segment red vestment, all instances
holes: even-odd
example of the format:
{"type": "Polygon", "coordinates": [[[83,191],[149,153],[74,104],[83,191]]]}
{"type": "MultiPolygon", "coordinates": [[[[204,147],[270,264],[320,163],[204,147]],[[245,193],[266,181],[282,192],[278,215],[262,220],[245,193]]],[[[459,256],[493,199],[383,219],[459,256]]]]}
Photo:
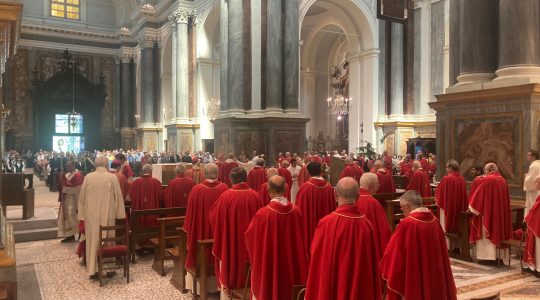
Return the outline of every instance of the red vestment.
{"type": "Polygon", "coordinates": [[[441,208],[444,212],[445,222],[445,232],[457,232],[458,228],[458,222],[460,214],[468,209],[468,199],[465,180],[459,172],[451,172],[442,179],[436,190],[435,197],[437,206],[441,208]]]}
{"type": "Polygon", "coordinates": [[[380,262],[381,277],[387,282],[387,299],[427,299],[440,300],[457,298],[457,293],[449,259],[445,236],[439,223],[433,214],[428,211],[413,211],[409,216],[401,220],[393,235],[380,262]]]}
{"type": "Polygon", "coordinates": [[[260,166],[255,166],[249,173],[248,175],[247,182],[251,189],[258,191],[260,186],[267,181],[265,168],[264,168],[260,166]]]}
{"type": "Polygon", "coordinates": [[[390,239],[392,233],[389,225],[387,220],[386,213],[379,201],[372,197],[372,195],[366,190],[361,188],[359,191],[359,196],[358,196],[356,204],[360,212],[365,215],[372,224],[376,242],[378,243],[379,257],[383,257],[382,256],[390,239]]]}
{"type": "Polygon", "coordinates": [[[278,171],[279,176],[283,177],[288,185],[289,190],[289,194],[293,183],[292,176],[290,172],[287,168],[279,168],[278,171]]]}
{"type": "Polygon", "coordinates": [[[436,174],[437,169],[437,165],[436,161],[433,160],[429,165],[429,173],[433,175],[434,174],[436,174]]]}
{"type": "Polygon", "coordinates": [[[413,162],[409,161],[408,162],[402,161],[400,165],[400,175],[403,176],[407,176],[410,180],[410,176],[412,176],[412,172],[409,171],[412,171],[412,163],[413,162]]]}
{"type": "Polygon", "coordinates": [[[472,195],[486,176],[484,175],[479,175],[474,178],[470,187],[469,193],[469,197],[473,196],[472,195]]]}
{"type": "MultiPolygon", "coordinates": [[[[184,225],[184,230],[187,234],[187,255],[185,265],[188,268],[194,268],[196,261],[196,254],[197,240],[211,239],[213,237],[208,216],[212,205],[222,193],[229,189],[227,185],[218,181],[213,182],[205,181],[194,187],[189,195],[184,225]]],[[[213,265],[214,259],[208,250],[207,259],[213,265]]]]}
{"type": "Polygon", "coordinates": [[[536,251],[536,238],[540,238],[540,195],[536,200],[534,204],[528,212],[524,220],[527,225],[527,238],[525,242],[525,250],[523,256],[523,261],[536,268],[536,262],[539,258],[535,257],[536,251]]]}
{"type": "Polygon", "coordinates": [[[120,171],[121,171],[121,174],[128,180],[134,176],[134,173],[131,167],[127,161],[123,164],[123,165],[120,171]]]}
{"type": "MultiPolygon", "coordinates": [[[[160,181],[150,175],[142,175],[141,177],[133,181],[129,194],[132,202],[132,210],[138,210],[155,209],[160,208],[162,204],[163,192],[162,186],[160,181]]],[[[157,226],[156,220],[157,216],[145,216],[140,219],[139,227],[157,226]]]]}
{"type": "Polygon", "coordinates": [[[314,236],[311,248],[311,259],[307,283],[305,299],[309,300],[320,299],[344,300],[357,299],[381,299],[381,293],[380,274],[378,268],[379,257],[372,226],[368,220],[358,209],[355,205],[342,205],[320,221],[314,236]]]}
{"type": "Polygon", "coordinates": [[[412,177],[406,189],[407,190],[415,190],[420,193],[421,197],[431,197],[431,195],[430,182],[429,175],[424,169],[420,168],[414,172],[412,177]]]}
{"type": "Polygon", "coordinates": [[[248,184],[245,182],[233,185],[232,189],[225,191],[216,201],[210,209],[209,219],[214,237],[214,242],[212,252],[216,258],[220,263],[215,265],[215,273],[220,285],[226,289],[234,289],[244,287],[246,278],[245,264],[248,260],[248,256],[245,243],[244,234],[252,218],[259,209],[264,206],[257,192],[249,188],[248,184]]]}
{"type": "Polygon", "coordinates": [[[388,156],[384,156],[386,157],[383,157],[384,168],[389,169],[387,170],[392,170],[393,168],[393,166],[392,157],[388,156]]]}
{"type": "Polygon", "coordinates": [[[188,197],[191,191],[195,184],[191,179],[185,176],[177,176],[175,179],[171,180],[165,190],[165,194],[164,199],[166,208],[175,207],[186,207],[188,202],[188,197]]]}
{"type": "Polygon", "coordinates": [[[59,194],[58,201],[60,202],[65,199],[64,198],[64,194],[62,192],[62,188],[65,187],[75,187],[83,184],[84,179],[84,175],[78,171],[76,170],[75,169],[73,176],[68,180],[65,175],[67,174],[63,173],[60,173],[59,176],[58,188],[59,194]]]}
{"type": "Polygon", "coordinates": [[[512,231],[512,223],[510,201],[508,186],[506,181],[497,170],[490,173],[483,179],[481,183],[471,196],[469,202],[469,206],[480,214],[478,215],[474,214],[471,220],[470,232],[469,237],[469,241],[473,243],[478,240],[482,239],[482,229],[485,229],[485,238],[489,239],[491,243],[497,246],[501,245],[501,241],[505,241],[510,239],[512,231]]]}
{"type": "MultiPolygon", "coordinates": [[[[271,199],[269,194],[268,191],[268,182],[264,182],[257,191],[263,202],[264,205],[268,205],[269,204],[271,199]]],[[[290,196],[290,188],[286,182],[284,197],[290,202],[291,201],[290,196]]]]}
{"type": "Polygon", "coordinates": [[[232,170],[233,169],[240,166],[236,162],[232,161],[229,161],[231,162],[226,162],[222,164],[221,168],[219,168],[219,173],[218,177],[219,181],[220,181],[226,184],[231,188],[232,184],[230,178],[230,174],[232,170]]]}
{"type": "Polygon", "coordinates": [[[396,191],[396,186],[395,186],[392,173],[387,169],[383,168],[380,168],[376,173],[379,180],[379,188],[377,192],[377,194],[386,193],[395,193],[396,191]]]}
{"type": "Polygon", "coordinates": [[[303,183],[307,182],[311,177],[309,174],[309,172],[307,170],[307,164],[303,166],[302,166],[300,170],[297,178],[298,184],[299,187],[303,185],[303,183]]]}
{"type": "Polygon", "coordinates": [[[310,249],[311,242],[316,228],[320,220],[325,216],[335,210],[336,206],[335,196],[333,187],[325,180],[319,177],[320,178],[311,178],[299,188],[299,190],[296,196],[296,205],[299,207],[302,214],[305,238],[304,241],[306,244],[306,249],[310,249]]]}
{"type": "Polygon", "coordinates": [[[420,162],[421,168],[427,171],[429,168],[429,163],[427,159],[426,158],[422,158],[421,160],[420,158],[420,162]]]}
{"type": "Polygon", "coordinates": [[[186,170],[185,176],[191,179],[196,185],[205,181],[204,170],[205,169],[195,166],[193,168],[186,170]]]}
{"type": "Polygon", "coordinates": [[[358,183],[360,180],[361,175],[362,177],[363,172],[361,168],[356,164],[354,163],[350,163],[352,164],[347,164],[341,173],[339,178],[341,179],[345,177],[351,177],[355,179],[358,183]]]}
{"type": "Polygon", "coordinates": [[[118,178],[124,201],[125,201],[129,193],[130,188],[131,186],[127,179],[123,174],[116,171],[117,172],[113,172],[117,177],[118,178]]]}
{"type": "Polygon", "coordinates": [[[245,234],[246,245],[252,269],[251,274],[251,292],[259,300],[273,300],[290,299],[294,285],[301,285],[306,283],[308,267],[307,250],[303,242],[302,219],[299,208],[289,202],[285,205],[272,200],[267,206],[260,209],[252,219],[245,234]]]}

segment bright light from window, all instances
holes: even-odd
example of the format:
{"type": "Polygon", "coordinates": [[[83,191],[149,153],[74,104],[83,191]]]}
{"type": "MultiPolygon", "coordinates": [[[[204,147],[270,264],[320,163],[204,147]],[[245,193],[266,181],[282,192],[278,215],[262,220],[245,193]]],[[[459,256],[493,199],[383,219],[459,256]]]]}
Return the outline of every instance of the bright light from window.
{"type": "Polygon", "coordinates": [[[50,10],[51,16],[61,18],[75,20],[80,20],[80,0],[50,0],[50,10]]]}

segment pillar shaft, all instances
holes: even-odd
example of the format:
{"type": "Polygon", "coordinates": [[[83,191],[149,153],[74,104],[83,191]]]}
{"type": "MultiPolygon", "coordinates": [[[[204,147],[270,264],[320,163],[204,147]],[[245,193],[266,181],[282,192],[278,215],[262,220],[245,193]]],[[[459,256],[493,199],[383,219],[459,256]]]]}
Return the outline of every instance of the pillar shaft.
{"type": "Polygon", "coordinates": [[[189,17],[186,13],[179,16],[177,26],[177,33],[176,40],[177,44],[176,55],[177,53],[176,62],[177,63],[176,70],[176,110],[177,118],[185,119],[189,118],[189,56],[188,33],[188,25],[189,17]]]}
{"type": "Polygon", "coordinates": [[[177,88],[176,84],[177,80],[177,26],[176,22],[173,17],[172,24],[172,33],[171,35],[172,53],[171,80],[171,91],[172,117],[174,120],[177,116],[177,102],[176,104],[177,96],[177,88]]]}
{"type": "Polygon", "coordinates": [[[299,81],[299,18],[299,0],[288,0],[283,3],[285,3],[285,9],[284,32],[286,33],[284,39],[284,75],[283,79],[284,83],[284,109],[298,109],[299,105],[298,101],[299,81]]]}
{"type": "Polygon", "coordinates": [[[154,114],[154,105],[153,101],[154,93],[154,85],[153,78],[154,80],[153,67],[153,46],[144,45],[141,51],[141,83],[142,115],[142,123],[155,123],[154,114]]]}
{"type": "Polygon", "coordinates": [[[243,109],[244,95],[244,34],[244,21],[243,0],[228,0],[228,63],[227,67],[228,71],[228,109],[243,109]]]}
{"type": "Polygon", "coordinates": [[[391,50],[391,61],[392,59],[391,68],[391,114],[395,114],[399,115],[403,114],[404,105],[403,104],[403,73],[404,64],[403,41],[404,43],[403,34],[403,25],[398,23],[391,23],[391,37],[392,35],[391,50]]]}
{"type": "Polygon", "coordinates": [[[221,0],[220,5],[220,59],[220,110],[229,110],[228,93],[228,4],[227,0],[221,0]]]}
{"type": "Polygon", "coordinates": [[[283,46],[283,12],[282,1],[278,0],[267,0],[266,19],[266,73],[266,108],[279,109],[283,109],[283,82],[284,78],[283,67],[283,55],[284,51],[283,46]]]}
{"type": "Polygon", "coordinates": [[[131,76],[131,68],[130,59],[123,59],[121,66],[121,97],[120,101],[121,111],[120,126],[125,128],[126,127],[130,127],[130,105],[132,96],[131,89],[131,82],[133,79],[131,76]]]}
{"type": "Polygon", "coordinates": [[[450,0],[449,14],[450,20],[449,38],[450,56],[449,68],[450,68],[449,82],[450,86],[451,86],[457,83],[457,78],[460,73],[460,0],[450,0]]]}

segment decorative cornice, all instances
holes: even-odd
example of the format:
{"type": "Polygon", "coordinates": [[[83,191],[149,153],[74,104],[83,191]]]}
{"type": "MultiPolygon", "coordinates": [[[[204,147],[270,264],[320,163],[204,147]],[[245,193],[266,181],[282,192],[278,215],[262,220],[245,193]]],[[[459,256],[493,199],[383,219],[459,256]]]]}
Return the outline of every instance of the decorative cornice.
{"type": "Polygon", "coordinates": [[[177,9],[172,12],[171,16],[169,16],[169,20],[178,24],[196,24],[200,22],[202,18],[198,15],[198,11],[195,9],[187,9],[182,7],[178,7],[177,9]]]}

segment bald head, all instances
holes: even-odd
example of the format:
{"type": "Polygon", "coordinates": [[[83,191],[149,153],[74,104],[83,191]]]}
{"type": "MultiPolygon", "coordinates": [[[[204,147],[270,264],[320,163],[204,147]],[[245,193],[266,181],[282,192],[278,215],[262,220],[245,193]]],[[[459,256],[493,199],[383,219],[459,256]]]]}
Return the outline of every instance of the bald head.
{"type": "Polygon", "coordinates": [[[95,164],[96,168],[98,167],[102,167],[107,168],[108,166],[108,158],[104,156],[100,157],[97,157],[95,160],[95,164]]]}
{"type": "Polygon", "coordinates": [[[412,166],[412,170],[414,171],[418,170],[421,166],[420,162],[418,160],[414,160],[416,161],[413,161],[412,166]]]}
{"type": "Polygon", "coordinates": [[[178,175],[182,176],[185,175],[186,169],[185,165],[184,164],[180,164],[176,166],[175,171],[175,173],[178,177],[178,175]]]}
{"type": "Polygon", "coordinates": [[[353,161],[352,157],[348,156],[344,159],[345,164],[351,164],[353,161]]]}
{"type": "Polygon", "coordinates": [[[372,194],[376,194],[377,191],[379,187],[379,183],[378,176],[374,173],[367,172],[362,175],[360,179],[360,188],[367,190],[372,194]]]}
{"type": "Polygon", "coordinates": [[[205,178],[210,179],[217,179],[219,169],[217,165],[213,163],[209,163],[204,166],[204,172],[205,178]]]}
{"type": "Polygon", "coordinates": [[[498,170],[498,168],[496,164],[494,163],[489,163],[485,165],[484,169],[484,173],[487,174],[491,172],[499,171],[498,170]]]}
{"type": "Polygon", "coordinates": [[[344,177],[338,181],[336,188],[336,194],[339,205],[343,205],[354,204],[357,198],[359,187],[358,182],[354,178],[350,177],[344,177]]]}
{"type": "Polygon", "coordinates": [[[282,197],[284,196],[286,182],[284,178],[280,176],[276,175],[268,178],[268,191],[269,193],[271,198],[282,197]]]}
{"type": "Polygon", "coordinates": [[[288,168],[290,164],[288,160],[284,160],[281,164],[283,168],[288,168]]]}
{"type": "Polygon", "coordinates": [[[268,168],[266,172],[267,178],[271,178],[271,177],[279,174],[277,169],[275,168],[268,168]]]}
{"type": "Polygon", "coordinates": [[[153,169],[151,164],[147,164],[142,167],[142,174],[145,175],[151,175],[152,173],[152,169],[153,169]]]}

